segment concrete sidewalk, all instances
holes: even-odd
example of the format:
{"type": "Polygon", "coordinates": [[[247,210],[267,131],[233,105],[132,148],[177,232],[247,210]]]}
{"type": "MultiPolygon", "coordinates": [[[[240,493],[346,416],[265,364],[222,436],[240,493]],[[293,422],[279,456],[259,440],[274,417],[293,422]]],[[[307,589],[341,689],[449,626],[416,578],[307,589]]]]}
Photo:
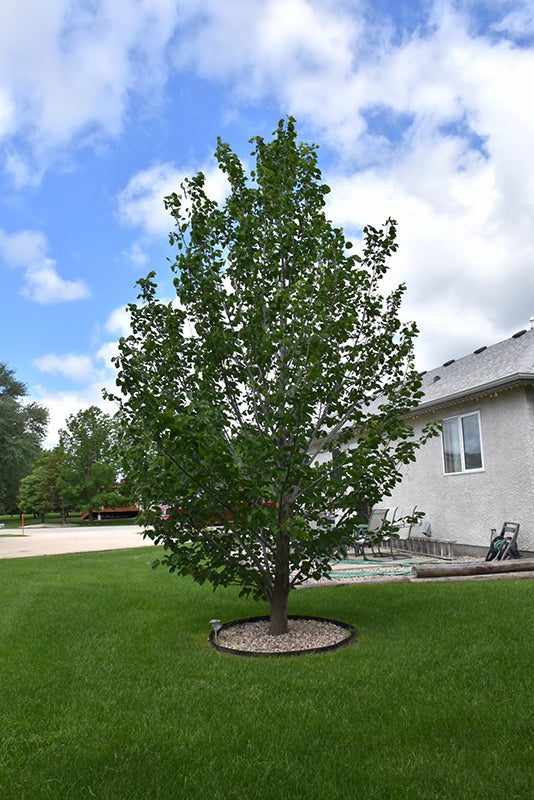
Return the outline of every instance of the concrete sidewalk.
{"type": "Polygon", "coordinates": [[[113,550],[140,547],[154,547],[152,540],[143,538],[143,528],[137,525],[117,526],[103,526],[83,528],[65,526],[56,528],[43,526],[32,526],[25,527],[25,536],[8,536],[4,534],[19,534],[21,530],[15,531],[0,530],[0,558],[13,558],[113,550]]]}

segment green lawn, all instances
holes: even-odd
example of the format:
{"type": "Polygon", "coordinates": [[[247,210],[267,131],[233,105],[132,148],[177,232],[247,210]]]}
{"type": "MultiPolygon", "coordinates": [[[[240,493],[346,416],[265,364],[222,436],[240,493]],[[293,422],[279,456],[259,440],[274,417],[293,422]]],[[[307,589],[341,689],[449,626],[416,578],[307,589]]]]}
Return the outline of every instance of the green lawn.
{"type": "MultiPolygon", "coordinates": [[[[74,525],[80,527],[101,526],[118,525],[116,526],[137,524],[136,518],[116,519],[104,519],[100,521],[95,519],[91,524],[86,520],[81,520],[81,514],[71,513],[67,519],[68,525],[74,525]]],[[[4,529],[0,529],[0,537],[5,531],[21,529],[21,520],[19,514],[7,515],[9,514],[0,515],[0,523],[4,525],[4,529]]],[[[62,519],[60,513],[50,513],[45,515],[45,523],[49,525],[62,526],[62,519]]],[[[24,522],[25,528],[34,525],[41,525],[41,517],[35,517],[31,514],[24,515],[24,522]]]]}
{"type": "Polygon", "coordinates": [[[289,612],[331,617],[352,623],[360,633],[356,643],[333,652],[289,658],[245,658],[218,654],[207,645],[211,617],[229,620],[266,612],[263,606],[239,598],[234,590],[217,591],[148,567],[154,555],[142,550],[0,561],[0,797],[4,800],[97,798],[101,800],[239,800],[322,800],[326,798],[484,800],[533,797],[533,580],[411,585],[406,583],[311,589],[293,593],[289,612]]]}

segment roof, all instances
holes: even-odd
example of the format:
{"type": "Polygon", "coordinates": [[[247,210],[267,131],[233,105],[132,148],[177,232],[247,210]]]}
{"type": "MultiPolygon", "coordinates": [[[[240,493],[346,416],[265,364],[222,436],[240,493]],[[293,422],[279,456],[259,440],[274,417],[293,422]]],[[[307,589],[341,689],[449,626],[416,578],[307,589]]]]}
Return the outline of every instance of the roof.
{"type": "Polygon", "coordinates": [[[418,411],[449,405],[474,396],[479,397],[507,388],[534,383],[534,329],[515,333],[511,338],[490,346],[477,348],[474,352],[457,360],[452,359],[441,366],[423,374],[422,390],[425,394],[418,407],[418,411]]]}

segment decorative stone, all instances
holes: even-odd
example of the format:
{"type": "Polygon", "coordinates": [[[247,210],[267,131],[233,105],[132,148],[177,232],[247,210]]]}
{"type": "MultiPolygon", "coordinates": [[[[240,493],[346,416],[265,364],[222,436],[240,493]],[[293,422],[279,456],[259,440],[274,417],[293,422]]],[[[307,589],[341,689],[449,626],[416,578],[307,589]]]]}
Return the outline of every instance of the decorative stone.
{"type": "Polygon", "coordinates": [[[286,656],[329,651],[349,644],[356,639],[357,633],[352,625],[337,621],[316,617],[288,615],[288,633],[274,636],[269,634],[269,617],[257,617],[233,621],[219,627],[216,638],[213,630],[209,636],[209,641],[212,647],[220,652],[246,656],[286,656]]]}

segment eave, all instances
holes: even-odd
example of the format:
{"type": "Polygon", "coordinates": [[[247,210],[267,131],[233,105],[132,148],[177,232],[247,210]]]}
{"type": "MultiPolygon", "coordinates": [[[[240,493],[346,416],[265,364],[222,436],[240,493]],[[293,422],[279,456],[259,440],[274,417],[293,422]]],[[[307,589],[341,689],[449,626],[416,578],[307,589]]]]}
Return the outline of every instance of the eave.
{"type": "Polygon", "coordinates": [[[534,385],[534,374],[530,373],[516,373],[516,374],[497,379],[462,390],[425,402],[424,400],[412,411],[404,416],[407,417],[419,416],[423,412],[431,411],[452,406],[464,401],[475,400],[495,394],[501,391],[513,389],[528,385],[534,385]]]}

